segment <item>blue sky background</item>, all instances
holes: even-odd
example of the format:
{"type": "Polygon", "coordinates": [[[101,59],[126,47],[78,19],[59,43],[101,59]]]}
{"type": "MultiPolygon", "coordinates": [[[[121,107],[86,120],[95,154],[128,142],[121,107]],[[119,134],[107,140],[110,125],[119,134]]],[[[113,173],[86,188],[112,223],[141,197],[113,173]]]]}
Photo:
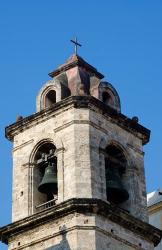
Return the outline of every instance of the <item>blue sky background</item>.
{"type": "MultiPolygon", "coordinates": [[[[49,79],[48,73],[66,60],[73,52],[73,47],[69,40],[77,35],[79,40],[84,45],[79,50],[79,55],[81,56],[105,75],[105,79],[112,83],[120,95],[123,113],[130,117],[134,116],[138,116],[141,124],[145,126],[151,130],[151,139],[149,144],[144,147],[145,155],[145,164],[147,188],[149,192],[162,186],[161,178],[162,174],[162,111],[161,113],[162,80],[162,0],[139,0],[133,1],[129,0],[103,0],[99,1],[95,0],[70,1],[38,0],[33,1],[11,0],[0,0],[0,119],[0,216],[0,226],[7,224],[11,221],[12,151],[12,144],[4,138],[4,127],[14,122],[18,114],[25,116],[29,115],[35,112],[35,104],[36,96],[43,83],[49,79]]],[[[1,250],[7,249],[4,245],[0,245],[1,250]]]]}

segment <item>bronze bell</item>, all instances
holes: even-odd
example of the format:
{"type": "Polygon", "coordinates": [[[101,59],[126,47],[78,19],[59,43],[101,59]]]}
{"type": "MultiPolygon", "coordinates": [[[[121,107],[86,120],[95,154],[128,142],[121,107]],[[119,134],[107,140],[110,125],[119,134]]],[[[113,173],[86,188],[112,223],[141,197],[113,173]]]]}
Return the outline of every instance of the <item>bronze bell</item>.
{"type": "Polygon", "coordinates": [[[49,165],[45,168],[45,172],[41,182],[38,187],[38,191],[42,193],[44,193],[48,195],[53,194],[57,194],[57,180],[56,165],[52,164],[54,165],[49,165]]]}
{"type": "Polygon", "coordinates": [[[106,174],[106,187],[107,197],[108,201],[112,202],[116,204],[122,203],[123,202],[129,199],[129,195],[127,191],[123,186],[121,179],[121,177],[119,173],[119,169],[115,168],[113,170],[107,169],[106,174]]]}

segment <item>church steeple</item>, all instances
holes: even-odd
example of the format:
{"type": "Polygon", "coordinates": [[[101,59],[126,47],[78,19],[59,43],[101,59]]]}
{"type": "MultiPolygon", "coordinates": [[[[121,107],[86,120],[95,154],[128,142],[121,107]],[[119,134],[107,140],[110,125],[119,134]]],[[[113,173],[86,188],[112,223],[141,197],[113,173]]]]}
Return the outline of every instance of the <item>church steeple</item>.
{"type": "Polygon", "coordinates": [[[66,80],[61,82],[66,85],[67,85],[71,93],[71,95],[87,95],[92,94],[92,92],[95,87],[98,88],[100,81],[104,76],[99,72],[98,73],[97,69],[92,66],[79,56],[80,55],[73,54],[66,62],[50,73],[48,74],[53,78],[58,78],[58,79],[64,76],[66,80]]]}
{"type": "Polygon", "coordinates": [[[75,53],[63,64],[57,69],[50,73],[51,79],[43,85],[37,97],[36,113],[21,119],[6,128],[6,137],[13,142],[13,194],[12,223],[0,229],[0,239],[8,245],[10,250],[21,249],[41,250],[50,249],[79,250],[102,250],[113,249],[118,250],[122,249],[126,250],[141,249],[152,250],[159,242],[162,235],[161,231],[148,224],[147,219],[146,189],[145,184],[143,150],[143,145],[149,142],[150,131],[138,123],[138,119],[131,119],[122,114],[119,95],[113,86],[108,82],[102,81],[103,75],[75,53]]]}

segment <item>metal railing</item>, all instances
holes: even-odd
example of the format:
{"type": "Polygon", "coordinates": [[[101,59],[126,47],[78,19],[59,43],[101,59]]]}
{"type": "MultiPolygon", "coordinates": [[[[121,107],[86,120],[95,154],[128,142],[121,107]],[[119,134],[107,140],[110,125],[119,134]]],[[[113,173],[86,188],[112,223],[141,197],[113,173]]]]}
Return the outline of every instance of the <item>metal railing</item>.
{"type": "Polygon", "coordinates": [[[35,207],[37,211],[38,212],[53,206],[56,204],[57,198],[55,198],[49,201],[39,205],[35,207]]]}

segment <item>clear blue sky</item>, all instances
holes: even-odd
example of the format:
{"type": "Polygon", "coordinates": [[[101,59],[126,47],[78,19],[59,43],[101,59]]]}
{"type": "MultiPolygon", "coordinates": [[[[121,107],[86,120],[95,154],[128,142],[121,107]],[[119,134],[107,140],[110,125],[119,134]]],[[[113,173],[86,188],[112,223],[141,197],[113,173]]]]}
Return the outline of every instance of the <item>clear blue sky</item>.
{"type": "MultiPolygon", "coordinates": [[[[99,71],[105,75],[105,79],[111,82],[120,95],[123,113],[130,117],[134,116],[138,116],[141,124],[152,130],[150,143],[144,147],[145,155],[145,163],[147,190],[150,191],[162,186],[162,114],[161,110],[162,78],[162,1],[138,0],[134,1],[126,0],[106,0],[72,1],[37,0],[33,1],[11,0],[0,0],[0,85],[1,89],[0,94],[0,144],[0,224],[1,226],[10,222],[11,218],[11,188],[12,172],[11,143],[6,140],[4,136],[4,127],[14,122],[18,114],[25,116],[32,114],[35,110],[35,102],[36,96],[43,83],[49,79],[48,73],[66,60],[73,52],[73,47],[69,40],[77,35],[79,40],[83,45],[79,51],[79,55],[96,67],[99,71]]],[[[0,245],[0,249],[6,249],[6,247],[0,245]]]]}

